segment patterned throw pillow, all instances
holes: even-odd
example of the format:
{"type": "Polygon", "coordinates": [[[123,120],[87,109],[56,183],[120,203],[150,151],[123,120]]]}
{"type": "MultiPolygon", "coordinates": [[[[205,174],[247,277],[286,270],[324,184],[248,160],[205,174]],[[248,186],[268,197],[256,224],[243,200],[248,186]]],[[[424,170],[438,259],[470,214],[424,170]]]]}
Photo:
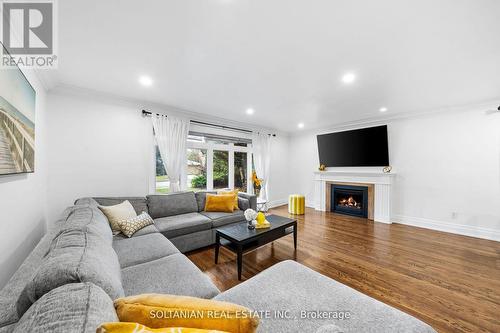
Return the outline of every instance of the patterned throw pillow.
{"type": "Polygon", "coordinates": [[[134,233],[143,228],[150,225],[154,224],[153,219],[146,212],[142,212],[142,213],[135,217],[118,221],[118,224],[123,234],[130,238],[134,233]]]}

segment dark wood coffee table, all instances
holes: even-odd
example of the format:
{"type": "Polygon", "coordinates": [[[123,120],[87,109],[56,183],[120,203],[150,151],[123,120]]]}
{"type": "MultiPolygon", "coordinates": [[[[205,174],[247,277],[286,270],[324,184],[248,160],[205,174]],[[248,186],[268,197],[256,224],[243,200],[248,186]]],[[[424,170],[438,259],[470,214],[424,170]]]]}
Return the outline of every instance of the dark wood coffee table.
{"type": "Polygon", "coordinates": [[[295,251],[297,247],[297,220],[275,215],[269,215],[265,217],[271,224],[270,228],[249,230],[246,222],[239,223],[221,227],[216,229],[215,263],[218,264],[218,259],[219,249],[221,245],[227,248],[237,254],[238,280],[241,280],[242,264],[242,259],[243,253],[248,252],[287,235],[293,233],[295,251]]]}

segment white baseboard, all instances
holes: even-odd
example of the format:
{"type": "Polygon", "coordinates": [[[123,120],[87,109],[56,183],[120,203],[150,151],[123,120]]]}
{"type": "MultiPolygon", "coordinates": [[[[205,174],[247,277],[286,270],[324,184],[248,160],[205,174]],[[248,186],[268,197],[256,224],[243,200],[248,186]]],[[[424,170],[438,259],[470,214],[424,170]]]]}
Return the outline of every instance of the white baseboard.
{"type": "Polygon", "coordinates": [[[267,205],[269,207],[267,208],[272,208],[288,204],[288,201],[285,197],[285,199],[281,199],[277,200],[269,201],[267,205]]]}
{"type": "Polygon", "coordinates": [[[309,200],[306,198],[305,202],[305,206],[311,208],[315,209],[319,209],[319,205],[313,200],[309,200]]]}
{"type": "Polygon", "coordinates": [[[392,215],[391,222],[407,225],[451,233],[496,241],[500,241],[500,230],[475,226],[471,226],[423,218],[414,217],[399,215],[392,215]]]}
{"type": "MultiPolygon", "coordinates": [[[[435,220],[424,218],[415,217],[400,215],[391,215],[391,222],[407,225],[429,229],[467,236],[491,240],[500,241],[500,230],[475,226],[466,225],[435,220]]],[[[306,207],[318,209],[316,201],[306,199],[306,207]]],[[[282,203],[275,205],[277,206],[288,203],[284,200],[280,200],[282,203]]]]}

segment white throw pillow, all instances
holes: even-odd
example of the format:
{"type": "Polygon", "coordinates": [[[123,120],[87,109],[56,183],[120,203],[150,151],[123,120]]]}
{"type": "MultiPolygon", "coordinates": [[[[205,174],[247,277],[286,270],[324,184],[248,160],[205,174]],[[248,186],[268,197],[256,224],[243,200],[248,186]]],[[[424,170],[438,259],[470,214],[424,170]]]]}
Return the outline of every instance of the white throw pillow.
{"type": "Polygon", "coordinates": [[[119,204],[111,206],[99,206],[99,208],[104,214],[107,218],[112,230],[114,235],[115,235],[121,232],[120,227],[118,223],[120,221],[125,220],[136,217],[137,215],[133,207],[128,200],[127,200],[119,204]]]}

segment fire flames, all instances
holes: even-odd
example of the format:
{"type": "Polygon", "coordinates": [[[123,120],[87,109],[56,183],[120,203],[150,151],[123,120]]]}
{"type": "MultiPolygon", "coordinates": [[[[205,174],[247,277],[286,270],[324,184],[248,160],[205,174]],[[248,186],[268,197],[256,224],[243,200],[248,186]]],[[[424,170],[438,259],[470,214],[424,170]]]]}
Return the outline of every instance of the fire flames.
{"type": "Polygon", "coordinates": [[[361,203],[359,203],[351,196],[348,198],[343,198],[339,200],[339,205],[346,206],[346,207],[359,208],[360,210],[361,206],[361,203]]]}

